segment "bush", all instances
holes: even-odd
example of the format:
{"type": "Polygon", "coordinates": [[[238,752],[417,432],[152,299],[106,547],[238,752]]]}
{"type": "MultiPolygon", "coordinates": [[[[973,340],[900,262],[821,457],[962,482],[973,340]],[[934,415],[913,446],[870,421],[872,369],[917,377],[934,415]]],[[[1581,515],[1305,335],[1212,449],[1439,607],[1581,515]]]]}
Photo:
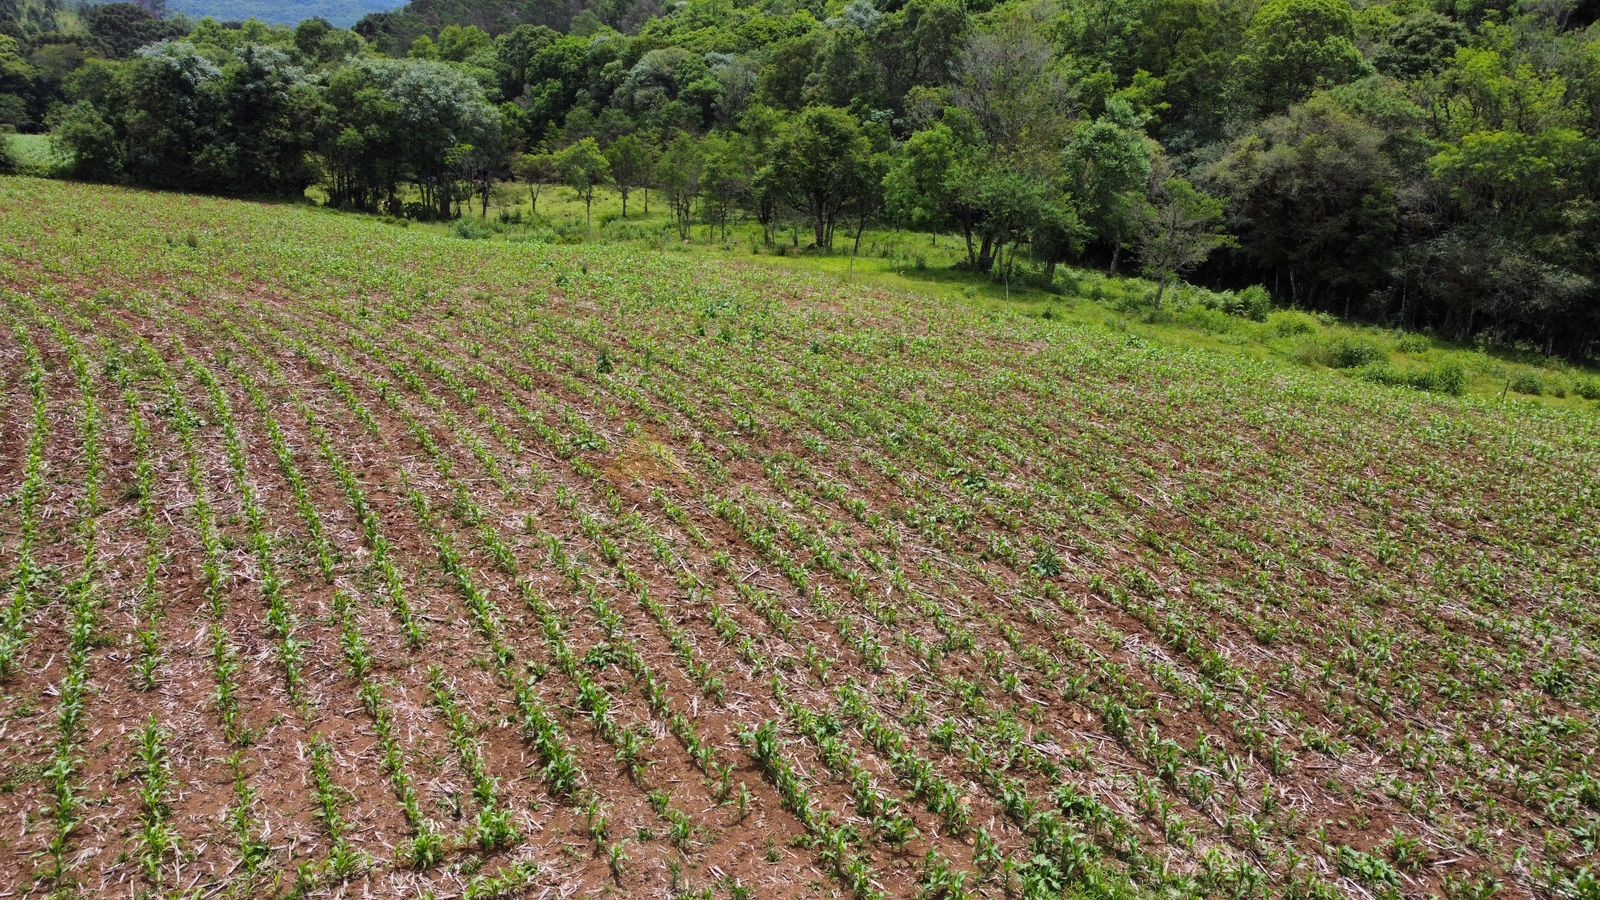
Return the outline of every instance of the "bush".
{"type": "Polygon", "coordinates": [[[1381,362],[1362,366],[1351,374],[1364,380],[1385,385],[1401,387],[1414,387],[1416,383],[1411,376],[1397,369],[1385,362],[1381,362]]]}
{"type": "Polygon", "coordinates": [[[1416,386],[1424,390],[1458,396],[1465,392],[1466,382],[1466,371],[1459,362],[1449,361],[1432,367],[1416,379],[1416,386]]]}
{"type": "Polygon", "coordinates": [[[1525,372],[1514,377],[1510,384],[1510,389],[1518,393],[1533,396],[1541,396],[1544,392],[1544,384],[1537,375],[1525,372]]]}
{"type": "Polygon", "coordinates": [[[1266,320],[1272,305],[1270,295],[1263,286],[1253,285],[1239,292],[1224,294],[1222,310],[1233,315],[1259,322],[1266,320]]]}
{"type": "Polygon", "coordinates": [[[495,232],[487,224],[476,219],[466,218],[457,220],[452,230],[457,237],[470,240],[480,240],[490,238],[495,232]]]}
{"type": "Polygon", "coordinates": [[[1412,354],[1424,353],[1432,349],[1433,343],[1428,336],[1413,332],[1406,332],[1399,336],[1397,343],[1397,349],[1403,353],[1412,354]]]}
{"type": "Polygon", "coordinates": [[[1373,364],[1385,360],[1387,355],[1383,348],[1370,341],[1350,336],[1341,336],[1327,345],[1328,365],[1337,368],[1354,368],[1373,364]]]}
{"type": "Polygon", "coordinates": [[[1600,380],[1592,378],[1577,380],[1574,386],[1574,391],[1578,396],[1591,401],[1600,401],[1600,380]]]}
{"type": "Polygon", "coordinates": [[[1303,312],[1291,310],[1283,310],[1270,313],[1265,319],[1267,330],[1278,337],[1285,337],[1304,334],[1313,334],[1321,328],[1315,317],[1303,312]]]}
{"type": "MultiPolygon", "coordinates": [[[[1213,309],[1206,306],[1199,305],[1186,308],[1180,313],[1169,317],[1204,332],[1215,334],[1231,333],[1241,326],[1234,315],[1223,310],[1213,309]]],[[[1147,319],[1154,316],[1153,310],[1147,319]]]]}
{"type": "Polygon", "coordinates": [[[19,171],[19,165],[12,149],[9,134],[0,130],[0,175],[13,175],[19,171]]]}
{"type": "Polygon", "coordinates": [[[1464,393],[1466,384],[1465,369],[1457,362],[1447,362],[1433,367],[1424,372],[1405,372],[1384,361],[1363,365],[1354,374],[1364,380],[1392,386],[1413,388],[1419,390],[1458,396],[1464,393]]]}

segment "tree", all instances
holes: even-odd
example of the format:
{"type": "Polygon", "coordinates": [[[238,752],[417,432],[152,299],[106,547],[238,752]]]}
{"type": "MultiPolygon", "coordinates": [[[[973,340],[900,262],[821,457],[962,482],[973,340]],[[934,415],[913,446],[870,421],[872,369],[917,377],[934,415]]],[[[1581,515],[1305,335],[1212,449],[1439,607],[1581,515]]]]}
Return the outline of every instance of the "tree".
{"type": "Polygon", "coordinates": [[[1354,14],[1348,0],[1267,0],[1252,18],[1246,32],[1246,53],[1238,60],[1248,96],[1257,110],[1267,113],[1280,111],[1310,95],[1314,89],[1347,82],[1371,71],[1354,42],[1354,14]]]}
{"type": "Polygon", "coordinates": [[[0,32],[0,126],[22,126],[30,124],[27,98],[32,94],[37,71],[22,55],[20,43],[13,37],[0,32]]]}
{"type": "Polygon", "coordinates": [[[1383,73],[1397,78],[1414,79],[1443,70],[1455,56],[1456,50],[1467,42],[1468,32],[1462,24],[1431,10],[1423,10],[1411,14],[1390,29],[1374,57],[1376,68],[1383,73]]]}
{"type": "Polygon", "coordinates": [[[392,215],[401,213],[397,187],[404,174],[404,161],[396,150],[399,144],[399,107],[389,92],[391,68],[364,62],[340,67],[328,77],[324,93],[322,116],[317,125],[317,151],[321,161],[331,206],[376,211],[384,205],[392,215]]]}
{"type": "Polygon", "coordinates": [[[1047,289],[1053,285],[1055,272],[1059,264],[1076,258],[1081,254],[1088,239],[1094,235],[1094,230],[1082,221],[1076,207],[1069,196],[1059,192],[1052,196],[1047,195],[1037,211],[1037,217],[1032,226],[1032,239],[1035,250],[1045,263],[1044,284],[1047,289]]]}
{"type": "Polygon", "coordinates": [[[954,104],[970,113],[990,146],[1019,154],[1029,147],[1059,149],[1069,101],[1067,85],[1055,63],[1055,52],[1039,27],[1031,22],[1009,21],[998,32],[973,34],[959,60],[951,94],[954,104]]]}
{"type": "Polygon", "coordinates": [[[178,189],[196,186],[199,180],[195,163],[205,143],[206,134],[217,111],[214,103],[216,82],[222,78],[222,70],[189,41],[161,43],[138,50],[125,75],[126,109],[112,121],[125,148],[123,156],[125,171],[135,182],[178,189]]]}
{"type": "Polygon", "coordinates": [[[722,239],[726,241],[728,223],[732,213],[748,196],[751,190],[753,166],[745,143],[738,134],[724,135],[713,133],[703,141],[704,171],[702,185],[702,195],[708,225],[720,226],[722,239]]]}
{"type": "Polygon", "coordinates": [[[563,182],[575,191],[584,200],[586,213],[586,227],[591,227],[592,222],[591,215],[592,202],[595,189],[610,180],[610,164],[593,137],[583,140],[557,153],[554,160],[557,173],[563,182]]]}
{"type": "Polygon", "coordinates": [[[1111,272],[1116,275],[1120,255],[1137,226],[1137,216],[1150,175],[1153,157],[1152,143],[1143,132],[1139,116],[1125,100],[1113,99],[1101,116],[1076,128],[1066,145],[1065,163],[1082,218],[1082,222],[1111,253],[1111,272]]]}
{"type": "Polygon", "coordinates": [[[492,146],[480,147],[469,144],[462,144],[453,149],[447,158],[459,181],[466,185],[481,200],[481,218],[487,218],[487,208],[493,186],[502,169],[502,148],[492,146]]]}
{"type": "Polygon", "coordinates": [[[501,80],[503,95],[513,100],[522,94],[528,82],[528,70],[537,54],[560,38],[560,33],[541,25],[524,24],[496,37],[494,46],[498,72],[501,80]]]}
{"type": "Polygon", "coordinates": [[[1551,352],[1559,341],[1573,341],[1572,327],[1593,329],[1597,264],[1594,236],[1600,225],[1592,192],[1595,161],[1590,142],[1572,128],[1550,128],[1535,134],[1506,131],[1474,132],[1441,150],[1428,164],[1434,180],[1448,200],[1444,232],[1421,246],[1413,258],[1422,287],[1444,305],[1444,329],[1464,339],[1486,325],[1494,327],[1505,337],[1540,339],[1551,352]]]}
{"type": "MultiPolygon", "coordinates": [[[[977,230],[981,239],[976,255],[976,271],[989,273],[999,266],[999,274],[1006,282],[1008,289],[1017,246],[1030,239],[1036,226],[1051,212],[1053,198],[1049,186],[1037,173],[995,162],[982,165],[964,166],[960,171],[957,190],[963,205],[974,211],[977,230]]],[[[972,253],[969,237],[969,259],[972,253]]]]}
{"type": "Polygon", "coordinates": [[[1165,290],[1170,282],[1206,260],[1214,250],[1233,244],[1233,239],[1223,230],[1223,208],[1221,202],[1199,191],[1185,179],[1172,177],[1164,180],[1152,191],[1151,202],[1142,212],[1139,246],[1142,267],[1146,276],[1157,281],[1158,289],[1154,299],[1155,309],[1160,310],[1165,290]]]}
{"type": "Polygon", "coordinates": [[[529,188],[531,212],[537,213],[537,201],[543,184],[554,177],[554,159],[551,154],[544,152],[530,152],[519,155],[512,166],[513,174],[527,184],[529,188]]]}
{"type": "Polygon", "coordinates": [[[110,58],[127,59],[139,48],[164,40],[175,38],[183,34],[185,29],[177,23],[159,19],[141,6],[133,3],[107,3],[86,7],[82,14],[85,27],[103,53],[110,58]]]}
{"type": "Polygon", "coordinates": [[[1385,134],[1346,110],[1329,94],[1319,94],[1284,115],[1267,120],[1234,142],[1224,157],[1206,171],[1206,179],[1227,197],[1231,223],[1246,254],[1278,278],[1286,276],[1288,293],[1295,302],[1314,303],[1342,296],[1347,314],[1352,299],[1364,297],[1388,276],[1401,211],[1398,204],[1399,174],[1385,150],[1385,134]]]}
{"type": "Polygon", "coordinates": [[[671,143],[661,158],[658,171],[658,183],[665,194],[672,209],[681,239],[688,239],[694,205],[701,192],[705,168],[704,156],[698,143],[692,136],[680,133],[671,143]]]}
{"type": "Polygon", "coordinates": [[[945,84],[951,79],[960,53],[968,37],[970,23],[965,4],[954,0],[909,0],[903,7],[886,17],[880,32],[888,44],[887,51],[876,55],[883,72],[885,98],[892,109],[903,110],[906,93],[917,87],[945,84]]]}
{"type": "Polygon", "coordinates": [[[653,168],[652,149],[636,135],[627,134],[612,142],[605,150],[605,157],[608,162],[611,176],[621,197],[622,218],[626,219],[628,199],[633,189],[647,183],[653,168]]]}
{"type": "Polygon", "coordinates": [[[891,216],[900,223],[914,228],[936,230],[957,225],[951,173],[962,157],[973,155],[977,149],[964,142],[946,123],[940,122],[911,136],[903,145],[886,173],[884,182],[886,206],[891,216]]]}
{"type": "Polygon", "coordinates": [[[771,163],[774,183],[791,204],[803,210],[811,220],[816,248],[831,251],[836,217],[862,194],[872,188],[873,157],[871,145],[854,116],[845,110],[822,106],[809,106],[782,128],[774,144],[771,163]]]}
{"type": "Polygon", "coordinates": [[[315,89],[282,50],[249,43],[240,49],[236,59],[224,65],[220,78],[208,86],[211,114],[204,128],[206,141],[195,160],[196,175],[207,188],[218,192],[295,197],[302,195],[315,176],[306,156],[315,142],[312,130],[318,100],[315,89]]]}
{"type": "Polygon", "coordinates": [[[444,27],[440,33],[437,44],[439,58],[444,61],[465,62],[477,53],[492,49],[492,41],[487,32],[475,26],[464,26],[452,24],[444,27]]]}
{"type": "Polygon", "coordinates": [[[401,156],[422,192],[424,206],[442,218],[451,218],[455,191],[454,176],[447,157],[458,145],[491,146],[500,142],[500,114],[487,102],[479,83],[447,65],[422,59],[381,64],[386,78],[392,79],[387,90],[388,100],[394,104],[401,156]]]}

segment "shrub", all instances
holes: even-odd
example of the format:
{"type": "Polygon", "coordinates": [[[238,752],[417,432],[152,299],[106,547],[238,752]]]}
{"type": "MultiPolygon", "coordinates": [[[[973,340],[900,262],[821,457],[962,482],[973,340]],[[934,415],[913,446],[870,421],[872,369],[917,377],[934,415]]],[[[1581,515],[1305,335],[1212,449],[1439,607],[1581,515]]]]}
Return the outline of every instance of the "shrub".
{"type": "Polygon", "coordinates": [[[1544,385],[1538,376],[1532,373],[1526,372],[1514,376],[1510,384],[1510,389],[1518,393],[1533,396],[1538,396],[1544,394],[1544,385]]]}
{"type": "Polygon", "coordinates": [[[1392,366],[1385,361],[1363,365],[1353,374],[1365,380],[1386,385],[1409,387],[1419,390],[1458,396],[1464,393],[1466,384],[1465,369],[1457,362],[1447,362],[1432,367],[1424,372],[1406,372],[1392,366]]]}
{"type": "Polygon", "coordinates": [[[1265,321],[1271,311],[1271,296],[1262,285],[1253,285],[1239,292],[1226,294],[1224,298],[1223,310],[1229,314],[1257,321],[1265,321]]]}
{"type": "Polygon", "coordinates": [[[1574,393],[1585,399],[1593,401],[1600,401],[1600,380],[1593,378],[1587,378],[1576,381],[1574,385],[1574,393]]]}
{"type": "Polygon", "coordinates": [[[1424,390],[1458,396],[1464,394],[1466,385],[1466,373],[1462,365],[1454,361],[1448,361],[1431,367],[1428,371],[1417,377],[1416,386],[1424,390]]]}
{"type": "Polygon", "coordinates": [[[1269,314],[1265,320],[1268,331],[1277,336],[1282,337],[1315,333],[1320,327],[1315,317],[1303,312],[1292,310],[1280,310],[1269,314]]]}
{"type": "Polygon", "coordinates": [[[10,144],[9,134],[0,130],[0,175],[7,175],[16,174],[19,170],[19,165],[10,144]]]}
{"type": "Polygon", "coordinates": [[[1412,376],[1397,369],[1385,362],[1380,362],[1362,366],[1352,374],[1366,381],[1393,386],[1417,386],[1412,376]]]}
{"type": "Polygon", "coordinates": [[[1350,336],[1342,336],[1327,344],[1328,364],[1336,368],[1354,368],[1373,364],[1384,360],[1387,355],[1383,349],[1375,343],[1364,339],[1350,336]]]}
{"type": "Polygon", "coordinates": [[[1296,349],[1293,355],[1295,360],[1303,366],[1320,366],[1326,364],[1327,356],[1325,348],[1321,345],[1314,341],[1307,341],[1300,344],[1296,349]]]}
{"type": "Polygon", "coordinates": [[[1234,315],[1222,310],[1199,305],[1187,308],[1173,318],[1199,330],[1214,334],[1231,333],[1241,326],[1234,315]]]}
{"type": "Polygon", "coordinates": [[[476,219],[468,218],[462,218],[455,223],[452,230],[457,237],[470,240],[480,240],[490,238],[494,232],[487,224],[476,219]]]}
{"type": "Polygon", "coordinates": [[[1413,332],[1406,332],[1399,336],[1397,343],[1397,349],[1403,353],[1416,354],[1424,353],[1432,349],[1432,341],[1428,336],[1413,332]]]}

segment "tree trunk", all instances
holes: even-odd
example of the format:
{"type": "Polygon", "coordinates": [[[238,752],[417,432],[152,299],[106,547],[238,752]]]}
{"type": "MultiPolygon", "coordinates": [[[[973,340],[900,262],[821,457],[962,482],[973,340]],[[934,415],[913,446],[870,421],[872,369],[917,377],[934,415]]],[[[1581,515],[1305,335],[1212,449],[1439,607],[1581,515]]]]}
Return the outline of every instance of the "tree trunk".
{"type": "Polygon", "coordinates": [[[981,240],[977,262],[977,270],[985,274],[992,273],[994,260],[993,235],[985,234],[981,240]]]}
{"type": "Polygon", "coordinates": [[[1163,275],[1158,282],[1158,290],[1154,300],[1154,306],[1155,310],[1160,311],[1162,307],[1163,296],[1168,283],[1168,276],[1163,275]]]}
{"type": "Polygon", "coordinates": [[[850,265],[850,271],[853,277],[853,272],[856,258],[858,255],[864,229],[864,223],[866,216],[866,212],[864,208],[858,217],[858,224],[852,249],[850,265]]]}
{"type": "Polygon", "coordinates": [[[628,191],[624,190],[621,190],[621,216],[625,221],[627,218],[627,213],[628,191]]]}
{"type": "Polygon", "coordinates": [[[1121,247],[1120,241],[1115,241],[1113,245],[1113,252],[1111,257],[1110,270],[1110,275],[1115,278],[1118,273],[1119,260],[1121,247]]]}

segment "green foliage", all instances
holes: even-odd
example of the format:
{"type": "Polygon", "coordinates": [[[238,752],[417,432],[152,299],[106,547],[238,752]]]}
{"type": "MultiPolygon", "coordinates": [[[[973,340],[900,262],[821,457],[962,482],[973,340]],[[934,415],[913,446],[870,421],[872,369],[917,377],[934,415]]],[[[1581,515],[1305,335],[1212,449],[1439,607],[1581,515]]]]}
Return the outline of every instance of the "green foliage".
{"type": "Polygon", "coordinates": [[[656,163],[656,154],[653,147],[633,134],[626,134],[605,148],[604,154],[607,161],[610,175],[621,196],[623,218],[627,218],[627,201],[634,187],[648,187],[654,180],[654,171],[656,163]]]}
{"type": "Polygon", "coordinates": [[[845,110],[824,106],[809,106],[779,129],[771,153],[770,188],[805,213],[811,221],[815,247],[831,251],[837,221],[850,205],[876,189],[881,176],[876,170],[871,146],[857,119],[845,110]]]}
{"type": "Polygon", "coordinates": [[[1349,0],[1268,0],[1254,13],[1245,35],[1246,50],[1239,63],[1250,101],[1262,112],[1274,113],[1309,96],[1314,89],[1351,81],[1370,70],[1354,42],[1354,19],[1349,0]]]}
{"type": "Polygon", "coordinates": [[[1465,392],[1466,384],[1466,375],[1464,367],[1458,362],[1448,361],[1432,366],[1418,378],[1417,385],[1426,390],[1458,396],[1465,392]]]}
{"type": "Polygon", "coordinates": [[[1511,390],[1524,395],[1539,396],[1545,393],[1545,385],[1543,379],[1532,373],[1525,372],[1515,375],[1508,384],[1511,390]]]}
{"type": "Polygon", "coordinates": [[[1164,291],[1170,281],[1203,262],[1216,250],[1235,243],[1223,228],[1223,207],[1220,201],[1201,192],[1185,179],[1174,177],[1162,181],[1141,216],[1139,242],[1141,263],[1146,275],[1159,283],[1153,304],[1159,311],[1164,291]]]}
{"type": "Polygon", "coordinates": [[[1229,214],[1242,249],[1266,270],[1291,273],[1290,300],[1313,303],[1320,295],[1363,296],[1388,276],[1400,210],[1392,188],[1395,170],[1382,129],[1353,115],[1332,95],[1320,93],[1281,116],[1266,120],[1231,145],[1226,156],[1208,170],[1206,177],[1228,200],[1229,214]]]}
{"type": "Polygon", "coordinates": [[[1254,285],[1237,292],[1226,291],[1208,295],[1203,302],[1208,306],[1230,315],[1259,322],[1265,322],[1272,311],[1272,298],[1265,288],[1259,285],[1254,285]]]}
{"type": "Polygon", "coordinates": [[[610,163],[594,138],[586,138],[554,155],[553,162],[557,176],[584,200],[587,225],[595,189],[611,179],[610,163]]]}
{"type": "Polygon", "coordinates": [[[1266,327],[1274,335],[1284,337],[1318,333],[1321,327],[1315,316],[1298,310],[1281,310],[1270,313],[1265,320],[1266,327]]]}
{"type": "Polygon", "coordinates": [[[1354,368],[1381,362],[1387,359],[1387,352],[1375,342],[1366,339],[1344,335],[1328,342],[1324,346],[1328,365],[1335,368],[1354,368]]]}
{"type": "Polygon", "coordinates": [[[164,40],[180,38],[186,31],[179,23],[157,18],[143,7],[133,3],[107,3],[89,7],[84,14],[84,25],[99,47],[108,58],[128,59],[141,47],[164,40]]]}

